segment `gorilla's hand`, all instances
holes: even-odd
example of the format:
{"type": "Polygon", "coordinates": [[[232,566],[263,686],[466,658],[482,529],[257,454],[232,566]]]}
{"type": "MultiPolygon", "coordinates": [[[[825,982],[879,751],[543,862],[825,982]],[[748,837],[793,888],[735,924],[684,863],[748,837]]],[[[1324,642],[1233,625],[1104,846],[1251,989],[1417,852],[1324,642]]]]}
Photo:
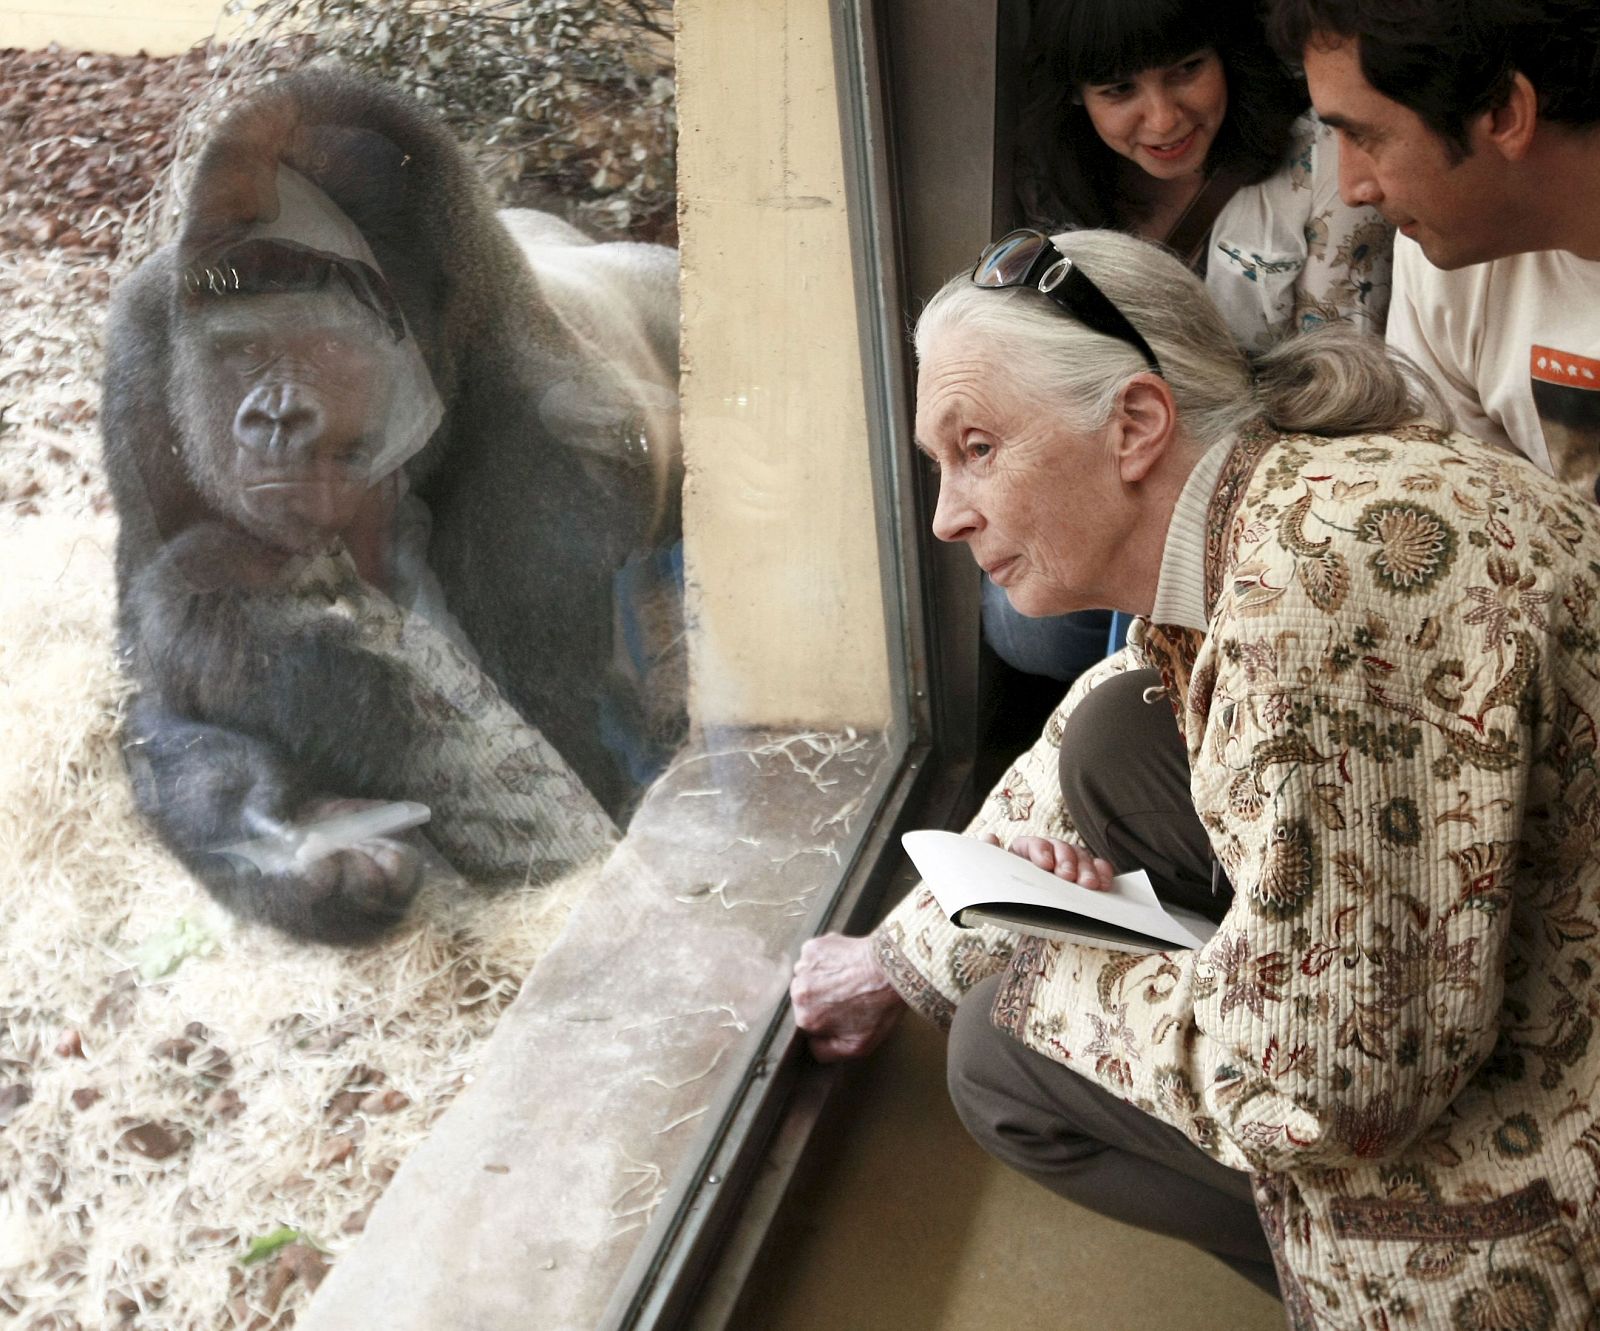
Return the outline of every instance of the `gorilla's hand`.
{"type": "MultiPolygon", "coordinates": [[[[267,891],[279,898],[278,906],[289,918],[317,920],[315,936],[331,941],[360,941],[378,935],[404,914],[422,881],[422,858],[415,843],[397,837],[376,837],[337,849],[296,869],[270,875],[267,891]]],[[[312,825],[328,817],[383,806],[388,802],[347,799],[323,799],[304,807],[296,821],[301,826],[312,825]]]]}
{"type": "Polygon", "coordinates": [[[791,999],[797,1026],[808,1035],[812,1053],[821,1063],[863,1057],[877,1047],[892,1029],[907,1005],[888,980],[873,952],[871,938],[830,934],[804,942],[791,985],[791,999]]]}
{"type": "Polygon", "coordinates": [[[301,769],[279,748],[249,734],[171,714],[146,693],[131,699],[123,733],[136,802],[169,846],[214,896],[235,912],[268,923],[297,937],[337,943],[359,943],[377,938],[398,919],[420,885],[422,862],[419,840],[370,835],[333,843],[328,854],[312,857],[297,854],[326,818],[390,803],[314,795],[301,784],[301,769]]]}

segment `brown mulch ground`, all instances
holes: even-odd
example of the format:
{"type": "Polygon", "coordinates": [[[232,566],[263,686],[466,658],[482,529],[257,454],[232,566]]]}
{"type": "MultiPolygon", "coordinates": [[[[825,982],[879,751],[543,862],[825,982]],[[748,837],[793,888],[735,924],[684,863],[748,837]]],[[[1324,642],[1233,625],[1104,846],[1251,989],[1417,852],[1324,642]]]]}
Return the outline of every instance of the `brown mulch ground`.
{"type": "Polygon", "coordinates": [[[53,46],[45,51],[0,50],[0,249],[117,257],[125,225],[147,197],[157,176],[172,162],[173,132],[180,116],[212,76],[202,47],[175,57],[125,56],[82,53],[53,46]]]}

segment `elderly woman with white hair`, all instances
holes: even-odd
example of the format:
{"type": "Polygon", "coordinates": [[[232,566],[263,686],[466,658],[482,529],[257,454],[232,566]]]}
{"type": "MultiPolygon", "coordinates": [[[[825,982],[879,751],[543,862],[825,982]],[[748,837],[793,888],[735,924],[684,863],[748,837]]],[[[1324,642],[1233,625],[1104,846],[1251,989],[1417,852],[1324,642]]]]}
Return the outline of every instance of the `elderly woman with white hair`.
{"type": "Polygon", "coordinates": [[[1424,422],[1434,403],[1374,338],[1329,328],[1246,360],[1196,279],[1156,247],[1112,232],[1013,233],[931,301],[918,324],[917,440],[941,471],[935,533],[966,544],[1019,610],[1037,616],[1104,604],[1138,614],[1128,652],[1084,678],[972,825],[1065,877],[1103,887],[1114,869],[1149,868],[1162,897],[1210,909],[1221,928],[1201,949],[1139,956],[949,924],[925,891],[913,891],[869,938],[808,942],[792,986],[797,1021],[823,1059],[867,1053],[907,1004],[951,1028],[949,1081],[958,1111],[985,1148],[1063,1195],[1115,1218],[1190,1240],[1282,1296],[1295,1328],[1587,1326],[1597,1304],[1586,1273],[1600,1268],[1600,1062],[1592,1046],[1600,971],[1600,515],[1530,464],[1424,422]]]}

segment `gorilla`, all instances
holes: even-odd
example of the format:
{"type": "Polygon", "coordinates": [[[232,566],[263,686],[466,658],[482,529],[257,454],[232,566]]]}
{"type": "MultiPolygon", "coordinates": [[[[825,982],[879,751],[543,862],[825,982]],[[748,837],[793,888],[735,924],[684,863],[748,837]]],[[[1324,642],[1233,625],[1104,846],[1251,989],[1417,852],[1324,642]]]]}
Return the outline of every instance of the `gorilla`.
{"type": "Polygon", "coordinates": [[[497,214],[456,141],[408,96],[344,71],[311,69],[283,78],[240,102],[201,145],[174,243],[149,256],[116,290],[109,319],[102,413],[105,467],[117,516],[118,639],[132,690],[122,733],[139,810],[203,885],[229,908],[304,938],[346,943],[373,939],[403,914],[422,876],[418,841],[358,832],[309,854],[239,856],[224,849],[272,842],[305,852],[308,834],[370,812],[393,828],[391,801],[434,806],[428,838],[454,861],[437,799],[466,786],[442,766],[413,680],[363,634],[359,616],[304,613],[308,570],[333,557],[363,597],[425,619],[459,650],[467,672],[549,744],[519,771],[573,774],[570,805],[598,825],[623,818],[684,729],[682,672],[662,665],[679,624],[676,253],[661,246],[596,242],[539,212],[497,214]]]}

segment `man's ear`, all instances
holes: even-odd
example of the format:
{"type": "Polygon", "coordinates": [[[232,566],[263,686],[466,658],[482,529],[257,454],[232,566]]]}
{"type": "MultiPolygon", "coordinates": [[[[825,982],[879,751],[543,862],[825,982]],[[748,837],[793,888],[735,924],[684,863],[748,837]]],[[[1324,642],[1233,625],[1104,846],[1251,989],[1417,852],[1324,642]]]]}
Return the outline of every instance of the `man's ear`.
{"type": "Polygon", "coordinates": [[[1525,75],[1519,71],[1513,74],[1508,96],[1504,104],[1481,115],[1479,122],[1485,143],[1509,162],[1521,161],[1531,148],[1538,123],[1538,100],[1536,91],[1525,75]]]}
{"type": "Polygon", "coordinates": [[[1176,433],[1177,415],[1170,387],[1163,378],[1153,373],[1141,373],[1124,385],[1108,431],[1107,446],[1122,482],[1130,485],[1144,480],[1172,445],[1176,433]]]}

